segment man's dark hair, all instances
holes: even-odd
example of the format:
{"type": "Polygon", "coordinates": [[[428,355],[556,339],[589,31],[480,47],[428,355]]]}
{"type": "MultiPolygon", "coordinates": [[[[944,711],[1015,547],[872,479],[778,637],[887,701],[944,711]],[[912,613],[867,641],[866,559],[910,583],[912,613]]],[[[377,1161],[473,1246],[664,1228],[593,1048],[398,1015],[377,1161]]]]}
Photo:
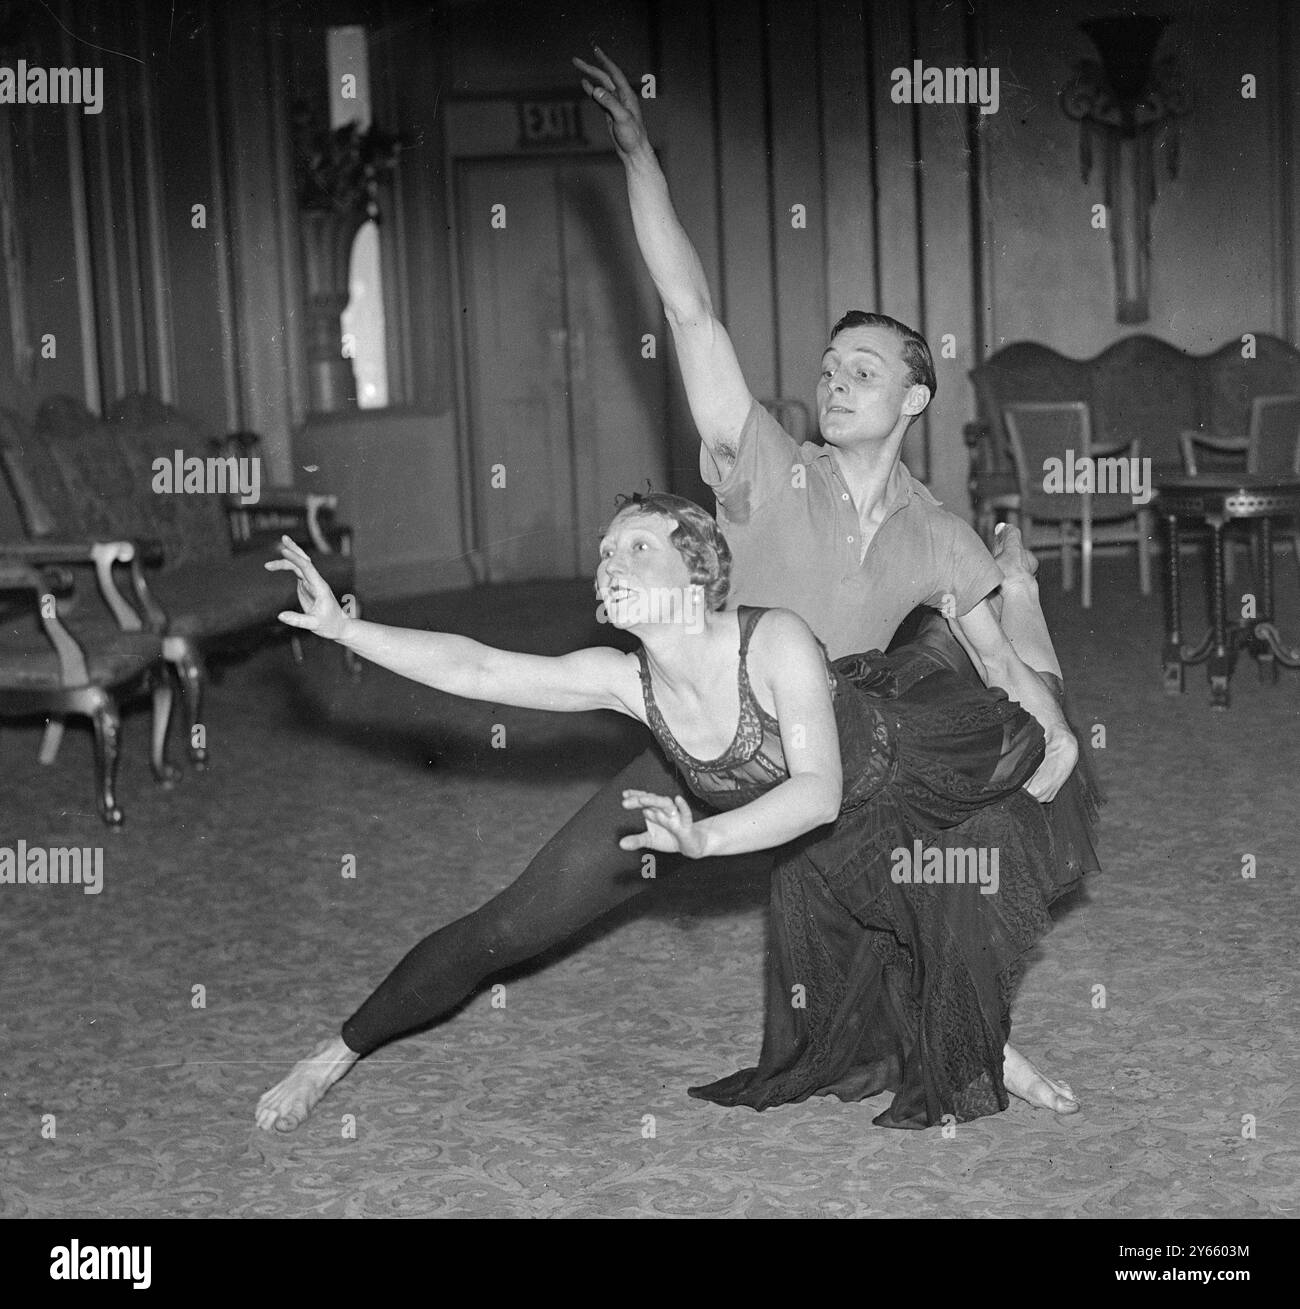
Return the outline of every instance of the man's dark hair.
{"type": "Polygon", "coordinates": [[[831,342],[841,332],[850,328],[864,326],[883,328],[894,332],[902,341],[902,358],[908,369],[907,385],[923,385],[928,388],[932,400],[937,390],[932,354],[926,339],[912,328],[887,315],[859,310],[850,310],[836,323],[831,332],[831,342]]]}

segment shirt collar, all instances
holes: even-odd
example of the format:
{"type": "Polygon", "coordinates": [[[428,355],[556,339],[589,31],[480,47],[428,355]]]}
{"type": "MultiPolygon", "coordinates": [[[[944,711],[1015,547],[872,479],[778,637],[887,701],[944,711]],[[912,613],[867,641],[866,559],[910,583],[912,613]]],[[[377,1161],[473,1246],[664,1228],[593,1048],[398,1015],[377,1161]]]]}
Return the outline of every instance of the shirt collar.
{"type": "MultiPolygon", "coordinates": [[[[884,498],[884,517],[888,518],[895,512],[909,504],[914,497],[935,506],[939,506],[943,503],[937,499],[922,482],[915,477],[900,459],[891,471],[884,498]]],[[[829,445],[824,445],[815,457],[825,457],[833,476],[840,481],[839,473],[829,445]]]]}

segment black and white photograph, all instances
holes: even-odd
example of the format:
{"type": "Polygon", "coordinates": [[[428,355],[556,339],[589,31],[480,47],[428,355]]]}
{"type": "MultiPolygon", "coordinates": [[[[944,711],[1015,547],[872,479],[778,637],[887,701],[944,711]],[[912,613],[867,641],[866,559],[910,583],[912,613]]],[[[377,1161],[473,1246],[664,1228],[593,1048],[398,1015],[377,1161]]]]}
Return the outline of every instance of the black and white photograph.
{"type": "MultiPolygon", "coordinates": [[[[223,1248],[282,1248],[277,1219],[1070,1219],[1097,1283],[1250,1281],[1279,1220],[1300,1213],[1300,800],[1300,6],[1273,0],[0,0],[0,1218],[45,1287],[81,1280],[174,1294],[185,1285],[166,1249],[221,1218],[223,1248]]],[[[987,1226],[957,1221],[875,1229],[915,1253],[987,1249],[987,1226]]],[[[315,1243],[397,1241],[375,1223],[315,1243]]]]}

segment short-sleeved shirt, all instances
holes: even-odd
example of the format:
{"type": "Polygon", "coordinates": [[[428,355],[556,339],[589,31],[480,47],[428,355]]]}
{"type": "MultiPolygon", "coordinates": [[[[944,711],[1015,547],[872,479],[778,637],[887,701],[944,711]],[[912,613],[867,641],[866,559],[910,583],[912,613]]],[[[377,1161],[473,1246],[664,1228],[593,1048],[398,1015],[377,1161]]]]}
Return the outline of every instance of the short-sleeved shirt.
{"type": "Polygon", "coordinates": [[[957,616],[970,611],[1002,583],[1001,571],[971,525],[945,509],[900,461],[891,472],[884,499],[884,517],[863,555],[862,528],[854,501],[840,476],[831,447],[809,442],[799,445],[756,400],[741,431],[735,461],[720,462],[705,444],[701,448],[701,475],[716,493],[718,521],[734,556],[728,606],[785,607],[800,615],[825,644],[832,658],[886,646],[903,620],[919,604],[941,609],[946,595],[952,595],[957,616]]]}

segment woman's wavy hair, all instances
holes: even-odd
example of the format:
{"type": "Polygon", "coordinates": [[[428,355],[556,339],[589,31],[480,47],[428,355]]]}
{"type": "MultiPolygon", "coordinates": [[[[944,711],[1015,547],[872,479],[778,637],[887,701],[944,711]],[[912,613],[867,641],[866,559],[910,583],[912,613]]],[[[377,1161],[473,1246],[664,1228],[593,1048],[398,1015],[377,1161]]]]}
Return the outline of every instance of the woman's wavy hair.
{"type": "Polygon", "coordinates": [[[669,518],[676,524],[668,539],[681,555],[688,569],[691,583],[703,587],[706,610],[722,610],[729,592],[732,555],[727,542],[715,519],[699,505],[683,497],[649,489],[645,492],[616,496],[616,517],[625,513],[653,514],[669,518]]]}

